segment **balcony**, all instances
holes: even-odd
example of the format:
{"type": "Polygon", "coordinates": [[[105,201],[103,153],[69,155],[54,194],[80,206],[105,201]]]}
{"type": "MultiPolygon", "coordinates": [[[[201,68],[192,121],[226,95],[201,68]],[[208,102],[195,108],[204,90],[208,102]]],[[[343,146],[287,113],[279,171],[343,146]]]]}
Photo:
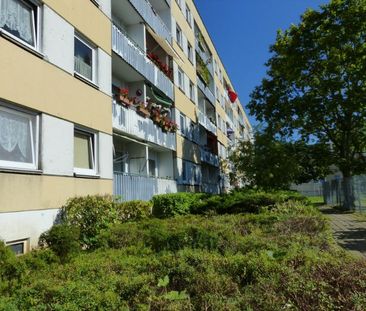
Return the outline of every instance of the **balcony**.
{"type": "Polygon", "coordinates": [[[215,102],[215,97],[210,89],[202,82],[200,78],[198,78],[197,81],[197,85],[202,92],[211,103],[214,104],[215,102]]]}
{"type": "Polygon", "coordinates": [[[216,184],[203,182],[202,185],[202,192],[207,193],[215,194],[219,194],[220,192],[220,188],[219,184],[216,184]]]}
{"type": "Polygon", "coordinates": [[[172,150],[176,150],[176,137],[175,133],[164,133],[161,128],[155,125],[151,119],[144,118],[140,116],[133,110],[124,107],[118,104],[114,100],[113,105],[113,128],[125,133],[155,144],[166,148],[172,150]]]}
{"type": "Polygon", "coordinates": [[[217,128],[215,124],[205,115],[200,111],[198,111],[198,120],[201,125],[209,131],[216,135],[217,133],[217,128]]]}
{"type": "Polygon", "coordinates": [[[200,149],[201,159],[202,162],[207,163],[213,166],[218,167],[219,167],[219,160],[218,156],[214,154],[209,151],[205,150],[202,146],[200,149]]]}
{"type": "MultiPolygon", "coordinates": [[[[159,36],[166,40],[171,44],[172,44],[172,36],[170,31],[168,28],[153,8],[151,4],[148,0],[129,0],[136,10],[149,25],[159,36]]],[[[170,6],[170,1],[168,3],[170,6]]]]}
{"type": "Polygon", "coordinates": [[[151,199],[154,195],[170,193],[177,193],[177,184],[175,180],[144,176],[135,175],[124,173],[114,173],[113,184],[113,191],[114,195],[121,197],[123,201],[139,200],[143,200],[147,201],[151,199]]]}
{"type": "Polygon", "coordinates": [[[112,25],[112,45],[113,51],[121,57],[125,61],[136,70],[149,81],[159,89],[167,96],[172,99],[174,98],[174,91],[173,84],[169,78],[154,64],[149,60],[144,51],[140,48],[129,38],[127,34],[120,29],[116,25],[112,25]]]}

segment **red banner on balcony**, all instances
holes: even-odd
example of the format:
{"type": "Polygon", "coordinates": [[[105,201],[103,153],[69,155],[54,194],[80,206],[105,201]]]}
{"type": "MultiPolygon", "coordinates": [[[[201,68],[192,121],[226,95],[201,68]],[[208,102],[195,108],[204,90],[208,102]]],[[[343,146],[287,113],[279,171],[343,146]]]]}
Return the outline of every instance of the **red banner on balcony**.
{"type": "Polygon", "coordinates": [[[237,101],[238,96],[235,92],[229,89],[228,90],[228,95],[231,102],[231,103],[235,103],[236,99],[237,101]]]}

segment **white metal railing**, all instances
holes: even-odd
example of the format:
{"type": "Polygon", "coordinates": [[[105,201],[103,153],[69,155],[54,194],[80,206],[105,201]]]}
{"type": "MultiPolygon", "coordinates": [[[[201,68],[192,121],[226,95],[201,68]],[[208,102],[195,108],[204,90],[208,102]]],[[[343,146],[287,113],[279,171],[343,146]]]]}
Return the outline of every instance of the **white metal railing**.
{"type": "Polygon", "coordinates": [[[129,0],[136,10],[149,25],[158,35],[165,39],[171,44],[172,44],[172,37],[171,32],[168,28],[164,22],[156,12],[149,1],[147,0],[129,0]]]}
{"type": "Polygon", "coordinates": [[[113,51],[121,57],[130,65],[134,68],[148,80],[152,83],[166,95],[173,100],[174,96],[173,90],[174,90],[172,81],[154,64],[149,60],[144,51],[133,42],[124,31],[120,29],[115,25],[113,23],[112,30],[112,45],[113,51]]]}
{"type": "Polygon", "coordinates": [[[167,133],[163,132],[161,128],[154,124],[152,120],[148,118],[144,118],[136,113],[134,110],[126,108],[114,101],[113,102],[113,108],[112,112],[113,116],[113,127],[118,130],[129,134],[141,139],[151,142],[171,150],[176,150],[176,133],[167,133]]]}
{"type": "Polygon", "coordinates": [[[144,176],[134,175],[126,173],[119,173],[115,172],[113,180],[113,192],[115,196],[120,196],[123,201],[140,200],[150,200],[154,195],[170,193],[177,193],[177,182],[172,179],[165,179],[161,178],[144,176]]]}
{"type": "Polygon", "coordinates": [[[220,188],[219,184],[216,184],[203,182],[202,185],[202,191],[206,193],[209,193],[216,194],[220,193],[220,188]]]}
{"type": "Polygon", "coordinates": [[[202,146],[200,149],[201,161],[207,163],[216,167],[219,167],[219,160],[218,156],[214,154],[209,151],[205,150],[202,146]]]}
{"type": "Polygon", "coordinates": [[[199,123],[203,126],[208,130],[214,134],[216,135],[217,133],[217,126],[206,116],[200,111],[198,111],[198,119],[199,123]]]}
{"type": "Polygon", "coordinates": [[[206,52],[201,49],[199,45],[199,41],[196,37],[195,42],[196,52],[197,52],[203,61],[206,65],[212,76],[214,76],[214,68],[212,58],[212,56],[208,55],[210,54],[206,52]]]}
{"type": "Polygon", "coordinates": [[[202,80],[198,78],[197,81],[197,85],[201,90],[203,93],[212,104],[215,104],[215,97],[211,90],[206,86],[204,84],[202,80]]]}

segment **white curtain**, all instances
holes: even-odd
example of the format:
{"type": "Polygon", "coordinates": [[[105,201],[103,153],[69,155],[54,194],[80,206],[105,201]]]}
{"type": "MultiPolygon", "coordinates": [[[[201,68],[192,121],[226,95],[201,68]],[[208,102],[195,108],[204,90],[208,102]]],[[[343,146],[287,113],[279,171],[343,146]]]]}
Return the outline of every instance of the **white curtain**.
{"type": "Polygon", "coordinates": [[[74,59],[75,61],[75,71],[84,77],[89,78],[87,79],[92,80],[92,67],[86,63],[82,57],[83,56],[77,55],[76,55],[74,59]]]}
{"type": "Polygon", "coordinates": [[[29,119],[15,114],[11,114],[0,110],[0,146],[8,152],[13,152],[17,146],[18,146],[21,153],[25,160],[30,160],[30,152],[29,148],[30,140],[30,132],[29,119]]]}
{"type": "Polygon", "coordinates": [[[0,0],[0,27],[4,28],[14,35],[25,41],[31,45],[34,45],[34,37],[33,33],[34,26],[34,22],[32,14],[32,8],[23,3],[21,0],[0,0]]]}

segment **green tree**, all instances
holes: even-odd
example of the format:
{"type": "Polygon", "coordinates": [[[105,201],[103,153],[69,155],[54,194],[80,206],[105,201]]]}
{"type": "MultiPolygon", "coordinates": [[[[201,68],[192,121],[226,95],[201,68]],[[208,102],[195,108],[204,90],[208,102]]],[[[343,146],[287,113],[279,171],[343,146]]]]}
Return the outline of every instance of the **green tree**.
{"type": "Polygon", "coordinates": [[[329,157],[344,175],[344,208],[354,209],[351,176],[365,172],[366,164],[364,153],[366,145],[366,78],[366,0],[332,0],[329,4],[322,6],[319,11],[311,10],[306,11],[298,25],[293,25],[285,32],[279,31],[275,44],[271,46],[272,55],[267,64],[267,75],[251,95],[250,110],[260,121],[266,121],[272,131],[284,137],[302,140],[308,142],[312,140],[322,145],[331,144],[331,153],[329,157]]]}
{"type": "Polygon", "coordinates": [[[246,141],[241,142],[236,150],[231,154],[231,159],[234,164],[236,171],[242,178],[245,184],[267,190],[272,189],[288,189],[292,183],[301,183],[324,177],[328,171],[329,165],[327,154],[330,150],[327,146],[315,144],[309,145],[301,141],[293,142],[289,142],[282,139],[276,138],[265,132],[257,132],[254,137],[254,142],[246,141]]]}

